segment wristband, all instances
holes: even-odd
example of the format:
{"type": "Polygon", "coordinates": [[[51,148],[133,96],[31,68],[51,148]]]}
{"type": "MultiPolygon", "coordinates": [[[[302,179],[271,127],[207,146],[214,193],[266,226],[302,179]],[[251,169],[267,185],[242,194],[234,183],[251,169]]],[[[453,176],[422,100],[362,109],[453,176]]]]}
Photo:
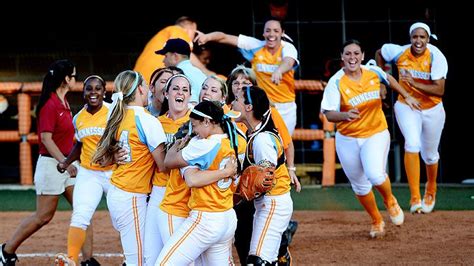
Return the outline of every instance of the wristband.
{"type": "Polygon", "coordinates": [[[287,167],[287,169],[291,171],[295,171],[296,173],[296,167],[294,166],[292,167],[287,167]]]}

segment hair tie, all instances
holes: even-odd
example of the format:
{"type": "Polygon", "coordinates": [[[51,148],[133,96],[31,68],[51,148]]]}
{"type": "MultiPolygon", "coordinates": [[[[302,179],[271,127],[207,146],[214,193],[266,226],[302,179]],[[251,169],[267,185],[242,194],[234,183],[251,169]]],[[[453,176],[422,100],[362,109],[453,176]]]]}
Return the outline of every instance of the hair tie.
{"type": "Polygon", "coordinates": [[[107,119],[106,120],[108,121],[119,100],[122,101],[123,101],[123,93],[121,92],[115,92],[117,93],[113,93],[111,98],[112,100],[112,102],[109,107],[107,115],[107,119]]]}
{"type": "Polygon", "coordinates": [[[246,90],[247,96],[249,103],[249,104],[253,105],[250,93],[250,86],[246,86],[246,90]]]}

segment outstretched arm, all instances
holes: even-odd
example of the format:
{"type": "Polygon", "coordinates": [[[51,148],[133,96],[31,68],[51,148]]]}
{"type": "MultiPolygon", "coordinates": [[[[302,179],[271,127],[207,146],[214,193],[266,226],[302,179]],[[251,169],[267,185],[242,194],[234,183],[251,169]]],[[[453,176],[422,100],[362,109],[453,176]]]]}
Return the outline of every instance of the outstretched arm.
{"type": "Polygon", "coordinates": [[[223,32],[218,32],[218,31],[205,34],[199,31],[197,31],[198,35],[195,37],[194,41],[198,43],[199,45],[203,45],[207,43],[208,42],[216,42],[229,45],[236,46],[237,46],[238,42],[238,36],[232,35],[227,34],[223,32]]]}
{"type": "Polygon", "coordinates": [[[282,77],[283,74],[292,69],[296,61],[293,58],[289,57],[284,57],[281,64],[278,67],[272,74],[271,81],[272,79],[272,82],[278,85],[281,81],[282,77]]]}

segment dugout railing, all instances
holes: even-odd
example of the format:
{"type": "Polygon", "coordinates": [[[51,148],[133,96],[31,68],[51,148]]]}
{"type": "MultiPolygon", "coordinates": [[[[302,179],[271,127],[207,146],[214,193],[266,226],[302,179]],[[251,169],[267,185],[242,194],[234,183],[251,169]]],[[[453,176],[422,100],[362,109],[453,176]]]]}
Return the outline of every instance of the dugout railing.
{"type": "MultiPolygon", "coordinates": [[[[38,142],[38,136],[35,132],[31,132],[32,125],[31,108],[32,104],[31,100],[31,96],[40,94],[42,82],[0,82],[0,94],[9,95],[17,95],[18,121],[18,130],[0,130],[0,142],[19,142],[19,157],[20,183],[23,185],[33,185],[33,165],[32,160],[31,145],[36,145],[38,142]]],[[[335,171],[336,165],[334,132],[335,128],[333,123],[328,122],[324,115],[319,115],[323,126],[323,129],[295,129],[293,136],[293,140],[298,141],[307,141],[322,140],[323,144],[323,151],[322,174],[321,184],[324,186],[332,186],[335,182],[335,171]]],[[[322,92],[324,88],[324,83],[316,80],[296,80],[295,84],[297,91],[322,92]]],[[[74,92],[82,92],[83,86],[82,82],[77,82],[75,87],[71,90],[74,92]]],[[[106,83],[113,86],[113,82],[106,83]]]]}

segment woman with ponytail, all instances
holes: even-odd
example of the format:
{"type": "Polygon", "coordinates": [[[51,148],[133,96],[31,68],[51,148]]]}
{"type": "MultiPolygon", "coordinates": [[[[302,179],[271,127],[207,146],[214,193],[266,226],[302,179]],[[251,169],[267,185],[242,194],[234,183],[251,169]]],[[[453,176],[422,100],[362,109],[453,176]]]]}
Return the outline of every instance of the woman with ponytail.
{"type": "Polygon", "coordinates": [[[166,171],[163,163],[166,138],[161,123],[143,108],[147,105],[148,87],[142,76],[137,72],[128,70],[120,73],[114,81],[115,92],[112,96],[113,102],[109,108],[108,121],[104,133],[99,141],[97,150],[93,158],[93,162],[105,165],[111,164],[114,160],[114,154],[120,147],[127,151],[126,159],[119,164],[113,171],[110,187],[107,196],[107,202],[113,225],[120,233],[121,241],[124,252],[126,263],[132,265],[144,265],[144,259],[143,249],[144,237],[145,219],[147,208],[147,197],[151,190],[151,181],[157,166],[160,172],[166,171]]]}
{"type": "MultiPolygon", "coordinates": [[[[20,245],[24,241],[49,222],[54,216],[58,203],[60,194],[64,196],[72,206],[74,178],[78,172],[75,164],[71,164],[61,173],[56,170],[56,165],[64,160],[73,148],[74,128],[72,121],[72,115],[66,95],[75,84],[77,75],[75,66],[70,60],[59,60],[50,65],[44,78],[40,98],[36,110],[39,140],[39,157],[36,166],[34,179],[37,197],[37,209],[35,213],[23,220],[9,241],[1,245],[0,260],[0,265],[14,265],[17,259],[15,252],[20,245]]],[[[86,253],[92,254],[90,250],[86,253]]]]}

